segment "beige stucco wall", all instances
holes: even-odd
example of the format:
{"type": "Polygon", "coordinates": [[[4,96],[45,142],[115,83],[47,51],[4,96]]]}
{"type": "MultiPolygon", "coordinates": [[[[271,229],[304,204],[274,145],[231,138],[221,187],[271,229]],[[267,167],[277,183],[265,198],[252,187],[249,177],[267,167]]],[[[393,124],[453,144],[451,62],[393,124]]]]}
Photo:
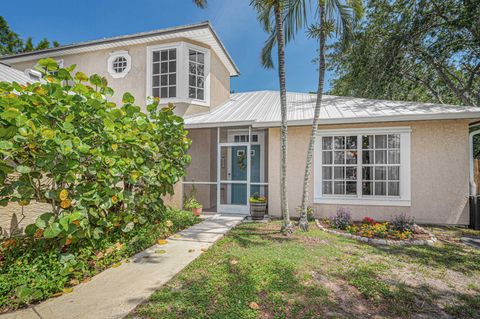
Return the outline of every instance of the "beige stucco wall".
{"type": "MultiPolygon", "coordinates": [[[[146,102],[147,88],[146,90],[147,80],[146,76],[147,68],[147,47],[155,45],[172,43],[183,41],[210,49],[209,47],[201,43],[183,38],[177,38],[166,41],[160,41],[137,45],[133,45],[98,51],[60,56],[55,56],[54,59],[63,59],[65,67],[76,63],[76,71],[81,71],[88,75],[94,74],[98,74],[107,78],[109,85],[114,89],[115,93],[112,100],[117,103],[121,103],[122,93],[129,92],[135,96],[137,104],[143,106],[146,102]],[[128,51],[131,57],[132,65],[131,69],[127,75],[123,78],[116,79],[112,78],[108,72],[107,61],[111,53],[123,50],[128,51]]],[[[211,55],[210,76],[210,107],[214,108],[224,102],[229,98],[230,90],[230,76],[227,69],[213,50],[210,50],[211,55]]],[[[197,105],[179,103],[176,107],[177,114],[182,115],[208,111],[208,107],[197,105]]],[[[12,64],[13,67],[22,71],[26,69],[31,68],[38,62],[36,60],[25,62],[12,64]]]]}
{"type": "MultiPolygon", "coordinates": [[[[445,120],[441,121],[429,121],[382,123],[363,125],[337,125],[321,126],[321,129],[408,126],[412,128],[411,139],[411,207],[352,205],[337,205],[313,204],[316,217],[328,217],[334,215],[338,207],[344,207],[350,210],[353,218],[358,220],[367,215],[380,220],[389,220],[392,215],[403,213],[414,217],[417,222],[422,223],[447,224],[468,224],[469,166],[469,120],[445,120]]],[[[310,127],[289,127],[288,150],[288,174],[287,178],[288,186],[289,210],[292,216],[298,216],[296,209],[301,203],[301,198],[306,154],[310,131],[310,127]]],[[[279,152],[279,128],[271,128],[269,132],[269,213],[275,216],[280,216],[279,181],[279,152]]],[[[314,179],[312,174],[312,186],[310,190],[310,200],[313,201],[313,189],[314,179]]]]}

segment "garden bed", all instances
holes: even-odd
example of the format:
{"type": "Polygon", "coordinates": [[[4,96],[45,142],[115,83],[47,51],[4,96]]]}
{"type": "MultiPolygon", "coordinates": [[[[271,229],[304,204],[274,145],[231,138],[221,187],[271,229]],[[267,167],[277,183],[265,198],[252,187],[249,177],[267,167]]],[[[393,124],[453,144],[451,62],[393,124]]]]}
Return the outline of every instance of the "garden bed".
{"type": "Polygon", "coordinates": [[[157,241],[200,222],[199,218],[194,216],[191,212],[168,209],[157,213],[152,212],[151,223],[136,226],[127,233],[119,229],[106,233],[98,240],[85,239],[77,243],[68,245],[57,245],[54,241],[46,239],[33,239],[29,237],[7,239],[0,242],[0,313],[8,312],[45,299],[71,292],[73,287],[82,282],[89,281],[92,276],[110,267],[118,267],[124,262],[129,262],[129,257],[153,245],[157,241]]]}
{"type": "Polygon", "coordinates": [[[355,222],[351,220],[350,214],[347,210],[340,209],[334,217],[328,218],[321,220],[316,220],[317,227],[324,231],[334,234],[372,244],[387,245],[432,245],[437,241],[436,237],[425,229],[415,224],[413,219],[403,215],[394,216],[391,221],[376,221],[372,218],[365,216],[361,222],[355,222]]]}

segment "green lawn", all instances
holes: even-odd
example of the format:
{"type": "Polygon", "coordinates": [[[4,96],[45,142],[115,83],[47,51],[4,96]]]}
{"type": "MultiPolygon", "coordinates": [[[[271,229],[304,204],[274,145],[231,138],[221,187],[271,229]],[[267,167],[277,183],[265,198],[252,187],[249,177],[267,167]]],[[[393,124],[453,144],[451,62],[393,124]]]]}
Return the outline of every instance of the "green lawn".
{"type": "Polygon", "coordinates": [[[308,233],[297,231],[289,238],[279,234],[280,224],[275,222],[267,224],[242,224],[191,264],[164,287],[153,294],[148,302],[140,306],[131,314],[132,318],[321,318],[480,318],[480,252],[463,245],[457,241],[458,229],[431,229],[438,234],[443,234],[436,247],[377,247],[322,232],[313,225],[308,233]]]}

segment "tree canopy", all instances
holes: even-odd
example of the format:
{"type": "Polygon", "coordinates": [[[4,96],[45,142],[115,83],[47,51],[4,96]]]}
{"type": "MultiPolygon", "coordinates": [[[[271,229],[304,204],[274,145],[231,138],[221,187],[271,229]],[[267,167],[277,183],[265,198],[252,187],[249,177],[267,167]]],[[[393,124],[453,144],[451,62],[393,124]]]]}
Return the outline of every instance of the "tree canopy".
{"type": "Polygon", "coordinates": [[[480,105],[480,2],[473,0],[446,0],[442,1],[412,0],[368,0],[367,5],[366,18],[355,30],[352,44],[347,54],[338,54],[345,48],[333,46],[329,57],[333,63],[331,69],[338,75],[332,82],[331,94],[370,98],[416,101],[468,105],[480,105]]]}
{"type": "Polygon", "coordinates": [[[45,38],[43,39],[35,45],[32,38],[28,37],[24,42],[18,34],[11,30],[6,20],[0,15],[0,55],[16,54],[17,53],[26,52],[54,47],[59,46],[59,43],[55,41],[50,42],[49,40],[45,38]]]}

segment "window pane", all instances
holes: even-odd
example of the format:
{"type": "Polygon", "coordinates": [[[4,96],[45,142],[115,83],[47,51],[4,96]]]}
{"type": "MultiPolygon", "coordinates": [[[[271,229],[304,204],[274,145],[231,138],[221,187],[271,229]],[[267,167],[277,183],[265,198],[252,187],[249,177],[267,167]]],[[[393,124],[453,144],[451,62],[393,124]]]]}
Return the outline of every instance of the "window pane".
{"type": "Polygon", "coordinates": [[[399,176],[400,167],[398,166],[390,166],[392,167],[388,167],[388,180],[398,180],[400,179],[399,176]]]}
{"type": "Polygon", "coordinates": [[[157,76],[153,76],[152,79],[152,85],[153,87],[157,87],[161,84],[159,84],[160,82],[160,78],[157,76]]]}
{"type": "Polygon", "coordinates": [[[326,166],[322,167],[322,179],[325,180],[329,180],[333,179],[332,172],[332,167],[331,167],[326,166]]]}
{"type": "Polygon", "coordinates": [[[203,76],[204,76],[204,65],[202,64],[198,64],[197,67],[197,74],[203,76]]]}
{"type": "Polygon", "coordinates": [[[332,148],[332,137],[323,137],[322,140],[322,146],[323,150],[331,150],[332,148]]]}
{"type": "Polygon", "coordinates": [[[386,182],[375,182],[375,195],[386,195],[386,182]]]}
{"type": "Polygon", "coordinates": [[[387,180],[387,171],[385,166],[381,166],[379,167],[375,167],[375,180],[387,180]]]}
{"type": "Polygon", "coordinates": [[[334,148],[337,149],[345,149],[345,137],[341,136],[335,136],[334,139],[334,148]]]}
{"type": "Polygon", "coordinates": [[[192,50],[189,50],[189,60],[192,61],[196,61],[196,52],[192,50]]]}
{"type": "Polygon", "coordinates": [[[169,59],[171,60],[175,60],[176,58],[176,49],[170,49],[169,52],[169,59]]]}
{"type": "Polygon", "coordinates": [[[168,60],[168,52],[167,50],[163,50],[162,52],[161,50],[161,58],[163,61],[168,60]]]}
{"type": "Polygon", "coordinates": [[[160,54],[157,50],[157,52],[153,52],[153,62],[158,62],[160,59],[160,54]]]}
{"type": "Polygon", "coordinates": [[[341,180],[345,179],[345,167],[341,166],[341,167],[336,166],[335,168],[334,166],[334,179],[337,180],[341,180]]]}
{"type": "Polygon", "coordinates": [[[392,134],[388,136],[388,147],[391,148],[400,148],[400,135],[398,134],[392,134]]]}
{"type": "Polygon", "coordinates": [[[323,151],[322,154],[322,160],[323,164],[332,164],[332,151],[323,151]]]}
{"type": "Polygon", "coordinates": [[[362,170],[363,171],[362,176],[363,180],[373,180],[373,167],[363,167],[362,170]]]}
{"type": "Polygon", "coordinates": [[[345,162],[345,152],[343,151],[335,151],[334,154],[334,164],[344,164],[345,162]]]}
{"type": "Polygon", "coordinates": [[[204,53],[197,52],[197,61],[198,63],[202,63],[203,65],[204,61],[204,53]]]}
{"type": "Polygon", "coordinates": [[[167,98],[168,96],[168,89],[169,88],[165,87],[160,89],[162,90],[160,91],[161,93],[160,97],[163,98],[167,98]]]}
{"type": "Polygon", "coordinates": [[[357,183],[356,182],[352,182],[348,181],[346,183],[346,194],[349,195],[355,195],[357,193],[356,188],[357,183]]]}
{"type": "Polygon", "coordinates": [[[373,164],[374,162],[374,151],[363,151],[363,164],[373,164]]]}
{"type": "Polygon", "coordinates": [[[399,182],[389,182],[388,185],[388,195],[391,196],[399,196],[399,182]]]}
{"type": "Polygon", "coordinates": [[[331,194],[333,193],[332,186],[332,182],[330,181],[324,181],[323,184],[323,191],[322,189],[323,194],[331,194]]]}
{"type": "Polygon", "coordinates": [[[176,83],[176,74],[170,74],[169,77],[169,85],[175,85],[176,83]]]}
{"type": "Polygon", "coordinates": [[[373,183],[371,182],[363,182],[362,185],[362,194],[365,195],[373,195],[373,183]]]}
{"type": "Polygon", "coordinates": [[[203,89],[204,87],[204,81],[203,77],[197,77],[197,87],[203,89]]]}
{"type": "Polygon", "coordinates": [[[356,167],[346,167],[345,172],[345,179],[350,180],[356,180],[357,178],[357,173],[356,175],[357,170],[356,167]]]}
{"type": "Polygon", "coordinates": [[[385,135],[375,135],[375,148],[378,149],[386,149],[387,147],[387,136],[385,135]]]}
{"type": "Polygon", "coordinates": [[[386,164],[387,162],[387,151],[385,150],[376,150],[375,153],[375,164],[386,164]]]}
{"type": "Polygon", "coordinates": [[[197,99],[202,100],[204,100],[204,90],[202,89],[198,89],[197,92],[197,99]]]}
{"type": "Polygon", "coordinates": [[[400,151],[398,150],[389,150],[388,153],[388,163],[391,164],[400,164],[400,151]]]}
{"type": "Polygon", "coordinates": [[[161,75],[161,85],[163,86],[167,86],[168,84],[168,76],[166,75],[161,75]]]}
{"type": "Polygon", "coordinates": [[[195,75],[189,75],[189,85],[193,87],[195,87],[196,83],[196,79],[195,75]]]}
{"type": "Polygon", "coordinates": [[[169,89],[169,97],[172,98],[172,97],[176,97],[176,87],[174,86],[170,86],[169,89]]]}
{"type": "Polygon", "coordinates": [[[169,62],[169,71],[170,73],[175,72],[176,72],[176,61],[171,61],[173,62],[169,62]]]}
{"type": "Polygon", "coordinates": [[[189,98],[196,98],[196,92],[195,88],[190,87],[189,90],[189,98]]]}
{"type": "Polygon", "coordinates": [[[166,62],[162,62],[161,65],[161,73],[164,74],[164,73],[168,73],[168,63],[166,62]]]}
{"type": "Polygon", "coordinates": [[[346,154],[346,163],[349,164],[356,164],[357,162],[357,152],[351,151],[347,151],[346,154]]]}
{"type": "Polygon", "coordinates": [[[158,88],[153,88],[152,91],[152,96],[155,97],[160,97],[160,89],[158,88]]]}
{"type": "Polygon", "coordinates": [[[357,149],[357,136],[347,136],[346,139],[346,148],[349,149],[353,150],[357,149]]]}
{"type": "Polygon", "coordinates": [[[362,145],[363,149],[372,149],[374,148],[373,139],[374,141],[374,136],[372,135],[365,135],[367,136],[363,136],[363,138],[362,145]]]}
{"type": "Polygon", "coordinates": [[[334,182],[334,194],[345,194],[345,182],[341,181],[339,182],[335,181],[337,182],[334,182]]]}
{"type": "Polygon", "coordinates": [[[152,74],[159,74],[160,72],[160,64],[158,63],[154,63],[153,66],[152,74]]]}

